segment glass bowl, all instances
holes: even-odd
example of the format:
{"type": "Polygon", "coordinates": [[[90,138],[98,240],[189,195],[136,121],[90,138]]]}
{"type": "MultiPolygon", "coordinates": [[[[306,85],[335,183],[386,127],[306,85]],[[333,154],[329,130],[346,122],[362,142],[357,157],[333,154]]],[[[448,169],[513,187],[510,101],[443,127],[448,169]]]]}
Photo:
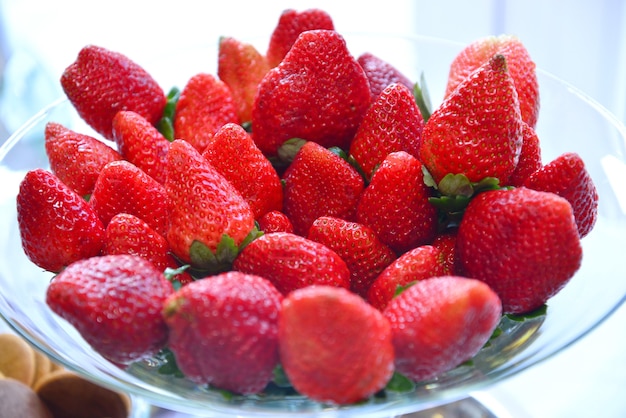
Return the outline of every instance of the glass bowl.
{"type": "MultiPolygon", "coordinates": [[[[421,383],[409,392],[390,392],[360,404],[340,407],[316,403],[299,396],[274,394],[242,397],[227,397],[221,392],[197,386],[186,380],[157,373],[158,361],[144,361],[122,370],[95,353],[72,326],[50,311],[45,302],[45,291],[52,274],[42,271],[28,260],[22,250],[16,218],[15,199],[19,184],[27,170],[48,166],[43,143],[44,126],[49,121],[60,122],[77,131],[96,135],[78,117],[67,100],[61,99],[37,113],[0,148],[0,172],[3,184],[1,196],[3,233],[0,239],[0,312],[9,325],[33,345],[61,364],[104,386],[128,393],[134,397],[137,415],[141,405],[153,405],[197,416],[225,417],[238,416],[329,416],[388,417],[422,410],[457,400],[528,368],[552,356],[583,337],[619,307],[626,297],[626,282],[622,264],[623,250],[626,246],[626,129],[606,110],[572,86],[539,69],[541,108],[537,131],[542,143],[542,156],[545,163],[565,152],[577,152],[582,156],[599,192],[600,200],[598,220],[594,230],[583,239],[584,256],[581,269],[560,293],[548,301],[547,314],[523,321],[503,320],[503,332],[478,354],[475,359],[430,382],[421,383]]],[[[423,72],[435,106],[442,99],[450,63],[463,46],[449,41],[422,37],[396,37],[353,34],[345,37],[354,56],[364,52],[370,52],[390,62],[411,79],[418,80],[423,72]]],[[[198,72],[216,72],[217,48],[208,46],[205,50],[182,50],[162,61],[140,62],[166,90],[173,86],[183,87],[190,76],[198,72]]]]}

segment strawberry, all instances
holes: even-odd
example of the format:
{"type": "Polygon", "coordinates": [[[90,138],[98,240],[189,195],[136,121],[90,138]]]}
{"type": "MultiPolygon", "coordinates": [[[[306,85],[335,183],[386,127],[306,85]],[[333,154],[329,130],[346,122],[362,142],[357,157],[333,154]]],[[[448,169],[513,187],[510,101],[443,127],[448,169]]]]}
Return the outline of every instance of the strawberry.
{"type": "Polygon", "coordinates": [[[487,177],[494,177],[500,180],[500,184],[506,184],[518,161],[522,145],[522,127],[517,96],[512,79],[508,73],[506,60],[503,55],[496,55],[468,77],[463,80],[459,85],[432,114],[426,123],[423,130],[420,150],[420,159],[438,184],[446,174],[463,174],[472,182],[479,182],[487,177]]]}
{"type": "Polygon", "coordinates": [[[540,107],[539,88],[536,73],[536,67],[528,51],[520,40],[512,35],[501,35],[497,36],[489,36],[476,40],[465,47],[455,58],[451,64],[445,96],[449,96],[456,89],[458,85],[474,71],[488,61],[496,54],[502,54],[506,59],[510,74],[514,82],[519,100],[522,120],[527,123],[530,127],[534,128],[536,124],[540,107]]]}
{"type": "Polygon", "coordinates": [[[295,233],[305,236],[314,220],[321,216],[332,216],[352,221],[355,215],[355,207],[360,195],[364,188],[364,181],[360,174],[346,161],[329,150],[314,142],[307,142],[298,151],[293,161],[284,174],[284,211],[291,221],[293,225],[295,233]]]}
{"type": "Polygon", "coordinates": [[[132,111],[120,111],[115,116],[112,123],[113,129],[113,137],[122,156],[128,161],[132,163],[163,185],[165,179],[166,155],[169,150],[170,142],[148,121],[143,117],[137,113],[132,111]]]}
{"type": "Polygon", "coordinates": [[[185,263],[189,263],[199,268],[220,270],[229,264],[237,253],[237,247],[241,245],[254,228],[254,215],[249,205],[229,181],[223,177],[191,144],[183,140],[174,140],[167,157],[167,177],[165,185],[166,191],[171,203],[169,214],[170,226],[166,236],[174,255],[185,263]]]}
{"type": "Polygon", "coordinates": [[[515,169],[508,180],[508,184],[512,186],[518,187],[523,185],[525,180],[533,173],[542,167],[541,152],[540,142],[535,130],[525,123],[522,123],[522,133],[523,141],[518,163],[517,164],[515,169]]]}
{"type": "Polygon", "coordinates": [[[370,306],[361,298],[345,289],[326,286],[314,286],[294,291],[283,300],[279,326],[279,338],[280,358],[286,374],[295,389],[313,400],[338,404],[350,404],[366,399],[386,386],[393,373],[394,355],[389,324],[381,312],[370,306]]]}
{"type": "Polygon", "coordinates": [[[348,50],[345,40],[338,33],[328,30],[305,31],[300,35],[287,55],[279,65],[268,72],[259,85],[252,114],[253,138],[262,152],[269,156],[275,156],[279,148],[285,141],[295,137],[315,142],[325,147],[337,146],[343,149],[347,149],[371,101],[368,81],[362,69],[348,50]]]}
{"type": "Polygon", "coordinates": [[[60,81],[64,92],[83,120],[99,133],[108,139],[112,139],[112,120],[119,110],[131,110],[137,112],[153,124],[157,123],[161,116],[166,102],[166,97],[162,89],[147,71],[124,55],[98,46],[89,45],[81,49],[75,61],[65,69],[61,76],[60,81]]]}
{"type": "Polygon", "coordinates": [[[270,67],[265,56],[259,53],[257,49],[251,44],[243,42],[232,37],[223,37],[219,40],[218,63],[217,72],[219,79],[223,81],[231,90],[236,107],[239,120],[243,122],[249,122],[251,119],[252,108],[258,84],[268,71],[270,67]]]}
{"type": "Polygon", "coordinates": [[[561,155],[532,174],[524,181],[524,186],[535,190],[552,192],[568,200],[572,207],[579,234],[582,239],[594,228],[597,219],[598,203],[598,192],[581,156],[575,153],[569,152],[561,155]]]}
{"type": "Polygon", "coordinates": [[[72,324],[92,348],[106,358],[116,363],[124,364],[152,356],[165,346],[168,336],[168,330],[161,313],[164,301],[173,291],[172,285],[153,264],[141,257],[130,255],[109,255],[107,256],[93,257],[75,262],[53,278],[47,290],[46,302],[50,309],[72,324]]]}
{"type": "Polygon", "coordinates": [[[186,140],[194,146],[198,151],[202,152],[219,128],[228,122],[239,123],[236,106],[231,91],[225,83],[211,74],[205,73],[199,73],[190,78],[181,92],[175,107],[174,122],[174,128],[175,138],[186,140]]]}
{"type": "Polygon", "coordinates": [[[265,233],[278,232],[284,232],[293,233],[293,226],[291,222],[287,216],[282,212],[273,210],[266,213],[258,219],[259,230],[265,233]]]}
{"type": "Polygon", "coordinates": [[[105,233],[104,226],[91,206],[79,195],[63,183],[53,174],[42,169],[34,169],[26,174],[20,185],[17,197],[17,217],[22,246],[27,257],[35,264],[45,270],[57,273],[73,262],[99,254],[102,248],[105,233]]]}
{"type": "Polygon", "coordinates": [[[168,199],[165,187],[136,166],[125,160],[108,163],[100,173],[90,200],[92,206],[106,227],[115,214],[128,213],[136,216],[144,221],[159,234],[165,235],[168,228],[168,199]]]}
{"type": "Polygon", "coordinates": [[[254,394],[263,390],[273,377],[273,370],[279,363],[278,340],[278,320],[283,296],[264,278],[237,272],[227,272],[188,284],[170,296],[164,304],[163,313],[169,329],[170,337],[169,347],[174,353],[177,365],[186,377],[199,384],[207,384],[241,394],[254,394]]]}
{"type": "Polygon", "coordinates": [[[437,212],[428,200],[432,191],[424,184],[422,166],[419,160],[404,151],[390,153],[374,174],[369,185],[364,189],[357,206],[357,221],[371,228],[381,241],[393,249],[398,254],[429,242],[433,239],[437,228],[437,212]]]}
{"type": "Polygon", "coordinates": [[[203,157],[223,176],[235,187],[250,206],[256,219],[269,211],[276,210],[282,210],[283,204],[283,188],[279,176],[271,163],[256,146],[250,135],[239,125],[229,123],[220,128],[202,153],[203,157]]]}
{"type": "Polygon", "coordinates": [[[417,158],[419,152],[421,133],[424,126],[424,122],[411,90],[402,84],[393,83],[384,89],[372,104],[366,113],[360,125],[350,146],[350,156],[354,158],[369,180],[375,169],[389,153],[397,151],[405,151],[417,158]]]}
{"type": "Polygon", "coordinates": [[[378,309],[383,311],[388,304],[395,296],[399,289],[410,285],[417,281],[439,276],[445,275],[445,265],[443,259],[443,255],[439,249],[429,245],[424,245],[413,249],[403,254],[391,263],[376,277],[369,290],[366,297],[369,303],[378,309]]]}
{"type": "Polygon", "coordinates": [[[582,249],[578,232],[571,206],[567,200],[553,193],[536,191],[523,187],[510,190],[504,189],[480,193],[472,199],[466,209],[457,234],[456,253],[461,271],[466,276],[482,280],[495,290],[501,299],[505,313],[525,313],[541,307],[548,299],[558,293],[580,267],[582,256],[582,249]]]}
{"type": "Polygon", "coordinates": [[[243,249],[233,263],[233,269],[244,273],[258,275],[266,278],[271,281],[278,290],[285,295],[299,288],[320,284],[346,288],[350,287],[350,272],[346,264],[337,253],[322,244],[294,234],[279,232],[265,234],[254,240],[243,249]]]}
{"type": "Polygon", "coordinates": [[[442,276],[419,281],[391,301],[383,313],[390,323],[392,331],[395,354],[395,367],[398,372],[415,381],[423,381],[433,379],[472,358],[490,338],[501,318],[502,306],[498,296],[484,283],[478,280],[455,276],[442,276]]]}
{"type": "Polygon", "coordinates": [[[308,233],[308,239],[321,243],[336,252],[346,263],[351,274],[350,289],[361,296],[365,297],[370,286],[374,280],[396,257],[392,250],[380,241],[371,229],[363,225],[328,216],[323,216],[314,221],[308,233]]]}
{"type": "Polygon", "coordinates": [[[276,67],[282,60],[295,42],[299,35],[304,31],[320,29],[334,30],[334,25],[331,16],[326,12],[320,9],[311,8],[306,10],[300,11],[292,9],[284,10],[280,16],[277,24],[273,30],[270,39],[266,55],[270,67],[276,67]]]}
{"type": "Polygon", "coordinates": [[[393,83],[401,84],[412,90],[413,86],[413,82],[396,68],[388,62],[369,52],[365,52],[358,57],[357,61],[363,69],[369,82],[372,100],[375,100],[386,87],[393,83]]]}
{"type": "Polygon", "coordinates": [[[451,228],[436,235],[432,242],[432,246],[439,250],[441,253],[441,259],[443,263],[444,271],[444,275],[453,275],[455,272],[456,259],[455,254],[457,228],[451,228]]]}
{"type": "Polygon", "coordinates": [[[50,122],[45,127],[45,148],[51,171],[65,184],[82,196],[86,196],[92,193],[97,178],[102,168],[109,162],[122,159],[121,155],[107,144],[93,137],[73,131],[58,123],[50,122]]]}

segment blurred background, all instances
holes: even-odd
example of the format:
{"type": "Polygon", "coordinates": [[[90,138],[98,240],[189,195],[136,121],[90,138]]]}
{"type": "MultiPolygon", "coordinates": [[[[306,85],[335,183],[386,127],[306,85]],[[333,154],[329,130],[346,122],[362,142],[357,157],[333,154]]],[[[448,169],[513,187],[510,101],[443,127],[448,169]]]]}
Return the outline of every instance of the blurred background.
{"type": "MultiPolygon", "coordinates": [[[[399,0],[344,2],[333,0],[301,1],[145,1],[111,0],[100,2],[64,0],[0,0],[0,143],[40,108],[62,95],[58,81],[63,69],[74,60],[79,49],[87,44],[97,44],[123,53],[140,63],[159,53],[167,54],[178,49],[216,42],[223,35],[244,39],[270,34],[282,9],[319,7],[330,13],[337,29],[343,32],[368,32],[429,35],[466,43],[487,35],[506,33],[518,35],[539,67],[569,82],[600,103],[622,121],[626,121],[626,3],[620,0],[524,1],[475,0],[471,1],[421,1],[399,0]]],[[[622,307],[608,320],[582,340],[551,359],[480,394],[481,399],[492,399],[504,408],[498,410],[499,417],[626,417],[626,329],[626,308],[622,307]]]]}

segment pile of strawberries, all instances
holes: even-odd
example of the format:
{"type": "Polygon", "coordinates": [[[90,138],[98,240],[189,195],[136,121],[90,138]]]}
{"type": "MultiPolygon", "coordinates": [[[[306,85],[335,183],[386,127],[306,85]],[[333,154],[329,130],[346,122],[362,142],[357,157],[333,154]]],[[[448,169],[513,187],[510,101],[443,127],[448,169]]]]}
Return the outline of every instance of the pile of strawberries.
{"type": "Polygon", "coordinates": [[[473,357],[491,337],[503,314],[524,314],[542,307],[579,269],[582,258],[581,239],[593,229],[597,214],[598,194],[580,156],[569,152],[544,165],[535,128],[539,110],[539,92],[534,63],[519,40],[511,36],[487,37],[467,46],[452,62],[445,99],[432,110],[422,87],[370,52],[355,58],[326,12],[315,9],[301,11],[287,10],[279,18],[265,54],[234,38],[220,38],[217,74],[201,73],[191,77],[183,88],[166,94],[148,72],[122,54],[87,45],[61,76],[62,88],[81,117],[108,142],[77,132],[51,121],[45,128],[45,144],[51,170],[37,169],[26,173],[17,198],[18,219],[24,251],[34,264],[55,274],[46,294],[49,307],[72,324],[95,350],[115,363],[128,364],[170,350],[180,371],[191,381],[246,395],[262,392],[280,367],[296,391],[314,400],[342,405],[362,401],[384,389],[395,372],[417,382],[433,379],[473,357]]]}

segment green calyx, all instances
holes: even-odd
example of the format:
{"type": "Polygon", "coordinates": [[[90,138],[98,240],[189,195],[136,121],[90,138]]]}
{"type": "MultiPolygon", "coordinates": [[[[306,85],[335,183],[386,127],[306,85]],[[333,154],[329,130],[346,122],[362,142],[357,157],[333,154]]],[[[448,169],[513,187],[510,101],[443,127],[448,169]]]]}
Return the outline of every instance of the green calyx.
{"type": "Polygon", "coordinates": [[[415,83],[413,89],[413,94],[417,105],[420,111],[425,122],[429,119],[432,112],[432,105],[425,78],[424,73],[422,73],[420,77],[420,81],[415,83]]]}
{"type": "Polygon", "coordinates": [[[170,141],[173,141],[175,139],[174,128],[174,122],[175,112],[176,106],[180,96],[180,90],[176,87],[172,87],[166,97],[166,102],[161,119],[157,123],[156,127],[163,136],[170,141]]]}

